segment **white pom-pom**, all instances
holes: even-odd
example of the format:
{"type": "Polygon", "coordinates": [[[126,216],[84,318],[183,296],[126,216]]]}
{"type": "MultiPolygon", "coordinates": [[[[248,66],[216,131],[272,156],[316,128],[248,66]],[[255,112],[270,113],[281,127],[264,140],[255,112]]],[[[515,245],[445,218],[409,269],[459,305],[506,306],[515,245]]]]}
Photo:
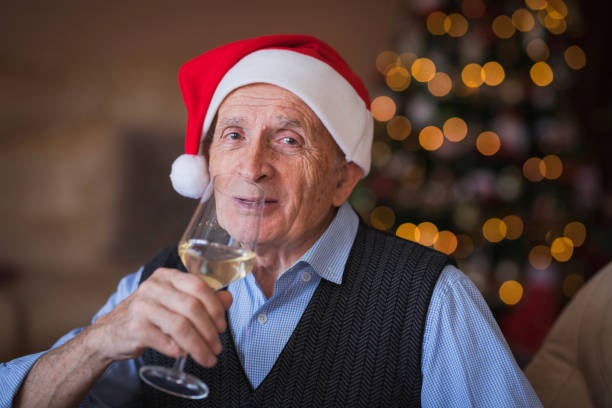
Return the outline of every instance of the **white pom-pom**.
{"type": "Polygon", "coordinates": [[[209,178],[206,159],[201,155],[181,154],[173,163],[171,169],[170,178],[174,189],[181,195],[187,197],[196,199],[201,197],[209,181],[209,178]]]}

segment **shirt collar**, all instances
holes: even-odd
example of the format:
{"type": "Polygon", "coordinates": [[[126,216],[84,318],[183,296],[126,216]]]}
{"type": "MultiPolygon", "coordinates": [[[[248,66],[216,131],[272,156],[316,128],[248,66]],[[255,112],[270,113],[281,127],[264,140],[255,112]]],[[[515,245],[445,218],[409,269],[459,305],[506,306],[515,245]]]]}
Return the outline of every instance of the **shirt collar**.
{"type": "Polygon", "coordinates": [[[349,204],[346,201],[338,210],[330,225],[324,232],[310,249],[300,258],[296,264],[304,262],[311,266],[315,272],[322,278],[337,284],[341,283],[343,274],[348,257],[358,230],[359,220],[358,216],[349,204]]]}

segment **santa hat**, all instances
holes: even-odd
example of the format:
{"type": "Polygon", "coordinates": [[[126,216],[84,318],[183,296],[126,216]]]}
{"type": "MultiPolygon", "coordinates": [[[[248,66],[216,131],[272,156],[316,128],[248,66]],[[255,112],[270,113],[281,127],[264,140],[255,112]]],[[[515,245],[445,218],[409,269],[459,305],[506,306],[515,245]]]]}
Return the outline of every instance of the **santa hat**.
{"type": "Polygon", "coordinates": [[[373,121],[370,111],[369,95],[363,83],[334,49],[317,38],[300,35],[272,35],[234,42],[213,49],[185,63],[179,70],[179,84],[188,113],[185,144],[185,153],[174,161],[170,176],[174,189],[183,196],[197,198],[201,196],[209,180],[206,159],[198,153],[202,139],[209,129],[219,107],[227,95],[237,88],[253,83],[266,83],[284,88],[297,96],[313,110],[349,160],[362,167],[365,176],[369,172],[373,127],[373,121]]]}

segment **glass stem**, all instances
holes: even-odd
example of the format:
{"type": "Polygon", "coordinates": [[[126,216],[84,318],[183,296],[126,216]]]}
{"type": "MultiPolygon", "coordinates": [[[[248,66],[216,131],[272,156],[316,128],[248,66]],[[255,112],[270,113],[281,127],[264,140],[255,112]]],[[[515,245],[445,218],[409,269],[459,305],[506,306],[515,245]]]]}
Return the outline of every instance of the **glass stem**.
{"type": "Polygon", "coordinates": [[[181,353],[177,359],[176,359],[172,369],[176,372],[183,372],[185,363],[186,363],[187,356],[185,352],[181,352],[181,353]]]}

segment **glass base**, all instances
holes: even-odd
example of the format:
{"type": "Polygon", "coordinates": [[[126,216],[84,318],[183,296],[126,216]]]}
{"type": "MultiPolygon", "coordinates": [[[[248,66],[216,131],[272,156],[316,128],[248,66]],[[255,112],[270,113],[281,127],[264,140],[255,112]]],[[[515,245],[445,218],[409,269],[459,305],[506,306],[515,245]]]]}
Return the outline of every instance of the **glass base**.
{"type": "Polygon", "coordinates": [[[157,389],[172,395],[189,399],[203,399],[207,397],[209,393],[209,388],[203,381],[191,375],[168,367],[158,366],[142,366],[139,371],[140,378],[149,385],[157,389]]]}

